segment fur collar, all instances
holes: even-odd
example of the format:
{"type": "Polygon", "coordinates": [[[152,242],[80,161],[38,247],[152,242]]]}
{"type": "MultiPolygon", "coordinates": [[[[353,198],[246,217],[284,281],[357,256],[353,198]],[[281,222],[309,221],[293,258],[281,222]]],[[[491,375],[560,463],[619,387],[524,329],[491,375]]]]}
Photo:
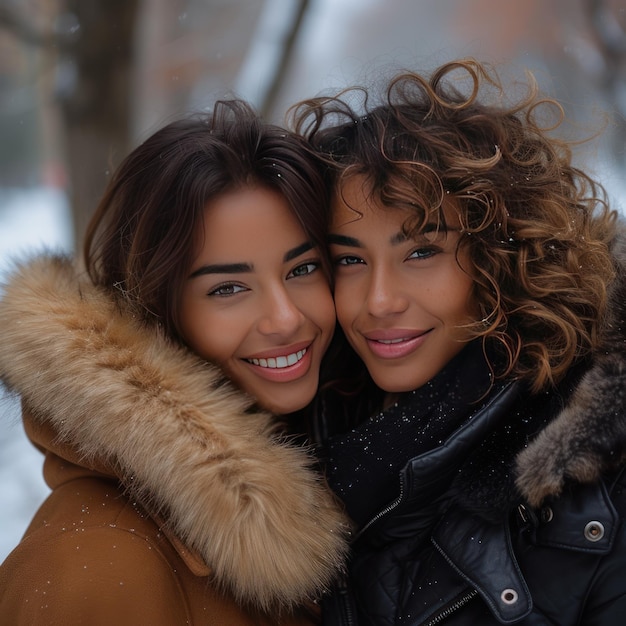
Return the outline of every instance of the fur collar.
{"type": "Polygon", "coordinates": [[[43,255],[17,267],[8,280],[0,306],[0,379],[11,390],[21,394],[35,415],[56,430],[61,440],[75,446],[84,459],[116,466],[123,483],[155,511],[167,519],[172,531],[206,560],[218,584],[240,600],[261,608],[292,607],[318,595],[341,569],[347,546],[348,523],[335,500],[314,470],[311,453],[286,441],[275,432],[274,420],[268,414],[250,411],[251,402],[222,379],[218,370],[166,340],[154,329],[141,325],[129,311],[121,311],[109,296],[78,275],[69,259],[43,255]]]}
{"type": "Polygon", "coordinates": [[[601,345],[594,357],[592,365],[584,375],[563,411],[548,425],[516,459],[516,485],[531,506],[538,506],[547,498],[558,496],[568,481],[591,483],[599,479],[602,473],[621,463],[626,455],[626,228],[622,227],[613,247],[617,276],[610,290],[610,309],[601,345]]]}

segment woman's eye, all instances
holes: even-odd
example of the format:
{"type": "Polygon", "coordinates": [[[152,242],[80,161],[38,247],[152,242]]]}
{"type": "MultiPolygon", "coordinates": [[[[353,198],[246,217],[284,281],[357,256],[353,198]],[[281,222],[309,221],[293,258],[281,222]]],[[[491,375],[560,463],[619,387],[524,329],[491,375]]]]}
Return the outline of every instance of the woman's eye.
{"type": "Polygon", "coordinates": [[[316,271],[319,267],[319,263],[315,262],[308,262],[298,266],[293,270],[289,273],[288,278],[295,277],[305,276],[311,274],[316,271]]]}
{"type": "Polygon", "coordinates": [[[421,247],[412,251],[406,259],[425,259],[430,258],[436,255],[440,251],[433,247],[421,247]]]}
{"type": "Polygon", "coordinates": [[[208,296],[231,296],[248,290],[246,288],[240,285],[230,283],[228,284],[221,285],[208,292],[208,296]]]}
{"type": "Polygon", "coordinates": [[[340,266],[346,266],[355,265],[363,263],[362,259],[358,257],[349,255],[347,255],[340,257],[336,258],[335,265],[340,266]]]}

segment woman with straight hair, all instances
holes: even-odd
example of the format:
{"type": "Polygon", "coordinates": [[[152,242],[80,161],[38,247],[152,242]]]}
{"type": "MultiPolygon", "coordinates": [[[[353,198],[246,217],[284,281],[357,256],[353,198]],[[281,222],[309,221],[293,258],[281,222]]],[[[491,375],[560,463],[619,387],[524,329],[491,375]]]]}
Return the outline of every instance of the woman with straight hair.
{"type": "Polygon", "coordinates": [[[0,622],[5,626],[64,625],[312,624],[318,619],[314,602],[342,568],[348,525],[335,499],[318,474],[309,450],[299,444],[295,423],[303,423],[317,388],[321,362],[333,335],[335,318],[325,246],[328,201],[324,182],[301,137],[264,123],[241,101],[221,101],[212,112],[176,121],[156,132],[126,158],[112,178],[86,234],[83,271],[70,259],[45,253],[19,264],[8,278],[0,304],[0,379],[22,398],[24,427],[31,440],[45,455],[44,476],[52,492],[35,515],[21,542],[0,567],[0,622]]]}

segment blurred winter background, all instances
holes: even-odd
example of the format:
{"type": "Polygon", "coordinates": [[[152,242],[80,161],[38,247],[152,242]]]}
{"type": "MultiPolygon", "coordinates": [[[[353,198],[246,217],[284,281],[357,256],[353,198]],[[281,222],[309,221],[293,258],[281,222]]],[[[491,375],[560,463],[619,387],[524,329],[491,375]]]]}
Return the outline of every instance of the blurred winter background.
{"type": "MultiPolygon", "coordinates": [[[[324,90],[362,82],[401,67],[427,70],[449,59],[471,55],[506,67],[519,78],[525,68],[533,71],[543,89],[560,99],[576,129],[587,135],[604,127],[602,135],[576,156],[605,183],[618,208],[625,198],[626,76],[626,0],[235,0],[0,0],[0,279],[13,258],[46,247],[70,252],[79,249],[83,229],[114,164],[146,135],[177,114],[207,106],[222,95],[237,94],[251,100],[267,118],[280,123],[289,104],[324,90]]],[[[0,562],[19,540],[29,519],[48,491],[41,477],[41,457],[24,436],[19,418],[19,401],[0,392],[0,562]]]]}

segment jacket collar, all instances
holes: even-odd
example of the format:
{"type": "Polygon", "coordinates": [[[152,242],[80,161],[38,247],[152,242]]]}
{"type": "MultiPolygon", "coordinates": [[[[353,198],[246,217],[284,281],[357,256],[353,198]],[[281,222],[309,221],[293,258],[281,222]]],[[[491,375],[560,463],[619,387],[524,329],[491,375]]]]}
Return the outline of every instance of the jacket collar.
{"type": "MultiPolygon", "coordinates": [[[[67,441],[59,440],[56,431],[49,422],[36,419],[27,407],[24,407],[23,414],[24,429],[31,442],[45,454],[44,469],[44,476],[47,484],[52,490],[75,479],[95,476],[99,478],[109,479],[115,483],[119,483],[119,478],[111,464],[101,457],[93,458],[89,460],[80,457],[78,449],[67,441]]],[[[211,571],[199,552],[192,550],[182,542],[168,526],[168,521],[157,514],[153,514],[155,521],[193,575],[205,577],[210,575],[211,571]]]]}
{"type": "MultiPolygon", "coordinates": [[[[445,513],[433,532],[432,543],[457,573],[475,589],[502,623],[510,623],[521,619],[530,613],[533,607],[532,598],[514,552],[510,523],[491,523],[477,515],[469,513],[457,505],[452,505],[445,513]]],[[[552,547],[582,554],[586,557],[603,556],[611,552],[621,520],[610,498],[609,490],[603,481],[593,484],[579,486],[549,505],[544,506],[537,516],[532,511],[521,509],[516,521],[530,536],[531,543],[536,546],[552,547]]],[[[593,575],[594,568],[590,567],[578,577],[581,589],[587,587],[583,577],[593,575]]]]}

